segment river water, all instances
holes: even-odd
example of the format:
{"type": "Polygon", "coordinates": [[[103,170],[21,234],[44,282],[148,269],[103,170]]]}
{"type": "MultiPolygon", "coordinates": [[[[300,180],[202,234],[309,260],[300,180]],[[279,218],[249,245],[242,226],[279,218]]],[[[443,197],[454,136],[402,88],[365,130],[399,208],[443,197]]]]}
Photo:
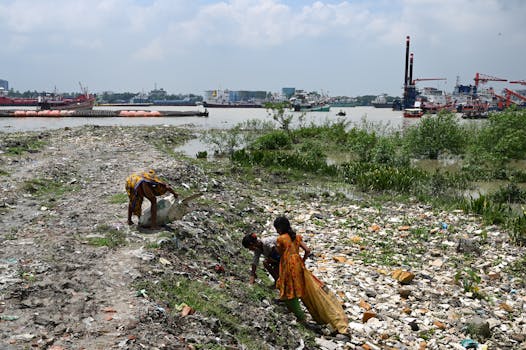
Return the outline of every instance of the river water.
{"type": "MultiPolygon", "coordinates": [[[[116,125],[120,126],[155,125],[170,125],[191,127],[199,129],[228,129],[244,121],[254,119],[272,121],[269,111],[263,108],[208,108],[209,118],[199,117],[97,117],[93,118],[79,117],[0,117],[0,132],[32,131],[89,125],[111,126],[116,125]]],[[[340,118],[353,123],[359,123],[363,117],[370,123],[379,124],[393,128],[402,128],[415,123],[417,119],[403,118],[401,111],[393,111],[389,108],[359,107],[336,107],[327,112],[308,112],[305,116],[305,122],[309,124],[312,122],[318,125],[330,121],[336,121],[340,118]],[[341,110],[345,112],[346,116],[341,117],[336,114],[341,110]]],[[[180,111],[203,110],[203,107],[183,106],[151,106],[139,108],[142,110],[180,111]]],[[[95,107],[94,110],[122,110],[127,109],[122,107],[95,107]]],[[[301,112],[287,112],[296,116],[301,116],[301,112]]]]}

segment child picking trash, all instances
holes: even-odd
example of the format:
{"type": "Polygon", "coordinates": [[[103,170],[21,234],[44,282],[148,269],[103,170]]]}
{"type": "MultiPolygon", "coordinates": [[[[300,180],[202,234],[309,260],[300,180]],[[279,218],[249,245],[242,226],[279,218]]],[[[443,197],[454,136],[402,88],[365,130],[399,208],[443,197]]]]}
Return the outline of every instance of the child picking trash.
{"type": "Polygon", "coordinates": [[[276,239],[273,237],[268,237],[259,239],[255,233],[250,233],[245,235],[242,241],[244,247],[254,252],[254,255],[251,268],[250,280],[250,284],[254,283],[256,276],[256,271],[261,255],[265,257],[263,264],[264,268],[270,273],[274,280],[274,286],[279,276],[279,265],[280,257],[276,249],[276,239]]]}

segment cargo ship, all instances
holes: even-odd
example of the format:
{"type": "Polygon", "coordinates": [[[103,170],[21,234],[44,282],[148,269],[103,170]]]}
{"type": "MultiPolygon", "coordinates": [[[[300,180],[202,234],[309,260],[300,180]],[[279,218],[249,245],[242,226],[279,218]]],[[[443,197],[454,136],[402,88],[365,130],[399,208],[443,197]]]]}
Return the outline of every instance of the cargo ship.
{"type": "Polygon", "coordinates": [[[0,96],[0,106],[3,107],[26,107],[37,106],[38,104],[38,99],[36,98],[17,98],[5,96],[0,96]]]}
{"type": "Polygon", "coordinates": [[[85,93],[74,97],[69,98],[58,96],[40,96],[37,98],[32,98],[10,97],[4,95],[0,95],[0,107],[36,107],[42,110],[53,110],[82,109],[80,110],[92,109],[95,103],[95,96],[85,93]]]}
{"type": "Polygon", "coordinates": [[[235,102],[230,103],[226,102],[222,103],[216,103],[204,101],[202,103],[203,107],[208,108],[262,108],[263,106],[264,105],[258,103],[244,102],[235,102]]]}
{"type": "Polygon", "coordinates": [[[76,96],[77,97],[72,98],[63,98],[61,97],[53,99],[39,98],[38,107],[42,110],[91,110],[95,103],[95,97],[87,93],[76,96]]]}

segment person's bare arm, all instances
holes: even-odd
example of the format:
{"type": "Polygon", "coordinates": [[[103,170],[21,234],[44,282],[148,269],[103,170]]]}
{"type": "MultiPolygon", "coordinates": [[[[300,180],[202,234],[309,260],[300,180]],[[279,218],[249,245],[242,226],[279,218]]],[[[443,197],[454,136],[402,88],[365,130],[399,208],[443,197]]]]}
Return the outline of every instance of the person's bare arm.
{"type": "Polygon", "coordinates": [[[300,241],[300,246],[305,252],[303,258],[304,263],[309,256],[311,251],[306,245],[303,241],[301,243],[300,241]]]}
{"type": "Polygon", "coordinates": [[[166,187],[167,191],[174,195],[175,198],[178,198],[179,195],[174,190],[170,185],[166,184],[166,187]]]}
{"type": "Polygon", "coordinates": [[[257,266],[253,264],[252,263],[251,270],[250,278],[249,280],[250,284],[253,284],[255,281],[256,276],[256,272],[257,266]]]}

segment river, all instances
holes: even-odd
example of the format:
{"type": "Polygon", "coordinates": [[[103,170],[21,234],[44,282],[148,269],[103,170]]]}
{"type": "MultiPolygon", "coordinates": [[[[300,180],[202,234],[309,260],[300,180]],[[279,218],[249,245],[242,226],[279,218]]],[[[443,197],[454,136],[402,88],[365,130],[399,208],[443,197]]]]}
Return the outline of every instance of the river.
{"type": "MultiPolygon", "coordinates": [[[[0,117],[0,132],[32,131],[89,125],[113,126],[164,125],[186,126],[201,129],[228,129],[244,121],[254,119],[272,121],[269,111],[263,108],[209,108],[209,117],[101,117],[94,118],[80,117],[0,117]]],[[[359,107],[334,107],[328,112],[308,112],[305,116],[305,122],[309,124],[312,122],[318,125],[327,121],[336,121],[341,118],[352,123],[360,123],[363,117],[369,122],[395,128],[405,127],[415,123],[417,119],[403,118],[401,111],[393,111],[389,108],[359,107]],[[342,117],[336,114],[341,110],[347,114],[342,117]]],[[[183,111],[203,109],[203,107],[184,106],[180,107],[168,106],[150,106],[139,108],[143,110],[151,110],[166,111],[170,110],[183,111]]],[[[95,107],[94,110],[122,110],[127,108],[119,107],[95,107]]],[[[296,116],[300,116],[301,112],[288,112],[296,116]]]]}

